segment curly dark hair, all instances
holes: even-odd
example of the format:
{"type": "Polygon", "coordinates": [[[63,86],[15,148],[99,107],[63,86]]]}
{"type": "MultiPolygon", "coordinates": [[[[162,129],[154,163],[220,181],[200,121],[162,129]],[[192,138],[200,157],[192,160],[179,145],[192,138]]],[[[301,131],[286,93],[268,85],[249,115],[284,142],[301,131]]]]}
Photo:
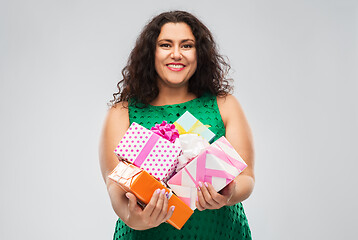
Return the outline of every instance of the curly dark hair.
{"type": "Polygon", "coordinates": [[[188,90],[193,93],[199,98],[203,93],[208,91],[217,96],[225,96],[232,91],[232,87],[230,84],[231,79],[225,79],[231,67],[218,52],[216,44],[211,33],[207,27],[193,15],[184,11],[171,11],[162,13],[154,18],[146,25],[137,39],[135,46],[130,55],[127,64],[122,71],[123,79],[117,83],[118,92],[114,93],[111,101],[112,105],[122,101],[128,101],[133,98],[138,102],[147,105],[157,97],[159,92],[157,84],[157,73],[155,69],[155,58],[156,42],[161,30],[162,26],[167,23],[185,23],[190,27],[195,38],[195,43],[197,58],[197,68],[195,72],[189,80],[188,90]]]}

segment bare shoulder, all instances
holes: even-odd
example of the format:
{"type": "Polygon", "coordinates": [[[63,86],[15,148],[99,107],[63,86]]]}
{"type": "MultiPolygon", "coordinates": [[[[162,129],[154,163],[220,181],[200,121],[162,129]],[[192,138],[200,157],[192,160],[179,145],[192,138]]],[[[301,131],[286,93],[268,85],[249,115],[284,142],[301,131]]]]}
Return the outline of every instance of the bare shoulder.
{"type": "Polygon", "coordinates": [[[112,106],[108,111],[107,116],[107,120],[115,119],[119,120],[118,119],[124,120],[128,118],[128,123],[129,121],[128,108],[128,103],[126,102],[119,102],[112,106]]]}
{"type": "Polygon", "coordinates": [[[226,96],[219,96],[217,97],[217,101],[220,113],[222,118],[225,125],[226,127],[228,120],[229,122],[231,118],[239,118],[240,116],[243,117],[243,111],[239,102],[233,95],[229,94],[226,96]]]}
{"type": "Polygon", "coordinates": [[[127,129],[128,129],[130,121],[129,120],[128,107],[128,103],[126,102],[119,102],[113,106],[108,110],[104,125],[103,133],[112,138],[121,138],[124,134],[127,129]]]}
{"type": "Polygon", "coordinates": [[[220,106],[229,105],[233,105],[238,104],[238,100],[231,94],[229,94],[225,96],[217,96],[217,101],[220,108],[220,106]]]}

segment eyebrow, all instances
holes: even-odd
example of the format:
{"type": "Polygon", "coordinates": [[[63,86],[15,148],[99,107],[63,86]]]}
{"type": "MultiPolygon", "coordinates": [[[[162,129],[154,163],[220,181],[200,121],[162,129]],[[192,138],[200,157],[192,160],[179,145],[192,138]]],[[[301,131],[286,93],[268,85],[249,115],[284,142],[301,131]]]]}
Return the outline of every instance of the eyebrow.
{"type": "MultiPolygon", "coordinates": [[[[172,43],[173,43],[173,40],[169,39],[162,39],[158,40],[158,42],[165,41],[172,43]]],[[[181,43],[189,41],[191,41],[195,43],[195,40],[191,39],[185,39],[181,40],[181,43]]]]}

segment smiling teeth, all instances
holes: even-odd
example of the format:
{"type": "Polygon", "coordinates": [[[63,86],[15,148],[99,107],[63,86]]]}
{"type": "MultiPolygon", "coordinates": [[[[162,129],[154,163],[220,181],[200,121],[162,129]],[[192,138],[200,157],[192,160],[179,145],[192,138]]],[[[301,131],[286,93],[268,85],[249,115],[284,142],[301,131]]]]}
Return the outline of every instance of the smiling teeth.
{"type": "Polygon", "coordinates": [[[184,68],[184,66],[182,65],[177,65],[169,64],[168,67],[180,69],[178,68],[184,68]]]}

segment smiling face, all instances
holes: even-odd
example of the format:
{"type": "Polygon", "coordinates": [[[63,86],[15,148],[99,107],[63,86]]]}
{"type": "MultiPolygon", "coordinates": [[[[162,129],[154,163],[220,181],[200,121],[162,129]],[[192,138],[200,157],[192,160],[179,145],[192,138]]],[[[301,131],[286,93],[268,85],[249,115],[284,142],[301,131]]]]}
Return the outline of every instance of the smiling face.
{"type": "Polygon", "coordinates": [[[195,38],[189,26],[185,23],[165,23],[162,27],[156,43],[155,60],[155,68],[158,75],[158,86],[175,87],[188,86],[188,81],[195,72],[197,67],[197,60],[195,44],[195,38]]]}

